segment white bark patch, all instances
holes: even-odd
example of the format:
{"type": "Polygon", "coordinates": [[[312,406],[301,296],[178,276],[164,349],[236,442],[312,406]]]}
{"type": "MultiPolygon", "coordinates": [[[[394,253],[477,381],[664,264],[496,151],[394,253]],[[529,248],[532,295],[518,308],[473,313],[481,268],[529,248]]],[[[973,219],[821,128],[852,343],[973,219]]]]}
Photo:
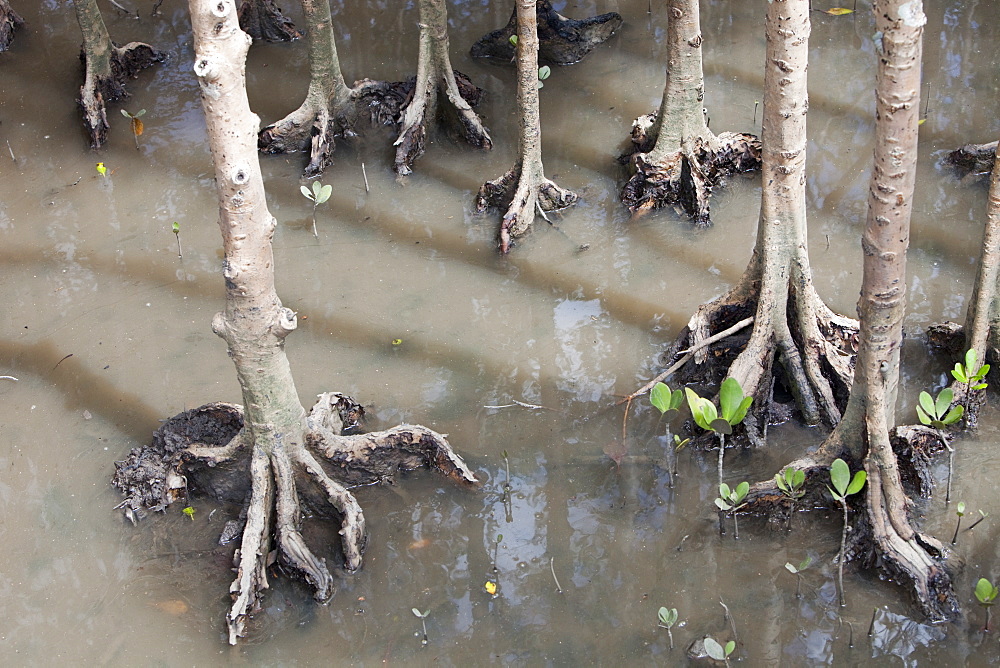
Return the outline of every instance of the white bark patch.
{"type": "Polygon", "coordinates": [[[905,25],[916,28],[923,27],[926,23],[926,17],[922,10],[922,0],[913,0],[900,6],[899,11],[900,18],[905,25]]]}

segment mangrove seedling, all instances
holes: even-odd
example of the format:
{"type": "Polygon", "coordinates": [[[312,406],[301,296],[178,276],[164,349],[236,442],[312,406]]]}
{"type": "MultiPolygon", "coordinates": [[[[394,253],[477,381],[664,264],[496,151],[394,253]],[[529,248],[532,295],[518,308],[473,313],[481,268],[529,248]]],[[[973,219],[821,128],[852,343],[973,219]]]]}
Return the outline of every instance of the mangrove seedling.
{"type": "Polygon", "coordinates": [[[178,253],[178,257],[182,259],[182,251],[180,239],[179,240],[180,227],[179,223],[175,221],[172,225],[172,230],[175,236],[177,245],[178,253]]]}
{"type": "Polygon", "coordinates": [[[498,573],[498,569],[496,564],[497,560],[498,549],[501,542],[503,538],[503,534],[498,534],[495,541],[493,548],[492,568],[494,573],[498,573]]]}
{"type": "MultiPolygon", "coordinates": [[[[735,489],[731,490],[727,484],[724,483],[719,486],[720,496],[714,500],[716,505],[722,512],[732,515],[734,521],[734,536],[738,541],[738,525],[737,512],[746,505],[744,501],[749,490],[749,483],[745,481],[740,483],[735,489]]],[[[720,517],[720,528],[721,526],[721,515],[720,517]]]]}
{"type": "Polygon", "coordinates": [[[953,466],[954,450],[950,444],[944,428],[961,420],[965,408],[959,404],[951,407],[954,394],[952,388],[943,388],[934,400],[927,391],[921,391],[916,412],[921,423],[934,429],[937,433],[939,438],[949,453],[948,475],[946,489],[946,503],[950,502],[951,484],[953,466]]]}
{"type": "Polygon", "coordinates": [[[421,644],[425,646],[428,644],[428,637],[426,627],[425,619],[429,614],[429,610],[422,613],[416,608],[412,608],[411,611],[413,614],[421,620],[423,635],[422,639],[421,644]]]}
{"type": "Polygon", "coordinates": [[[979,603],[986,610],[986,620],[984,628],[984,632],[989,632],[990,628],[991,614],[991,608],[1000,593],[1000,588],[993,585],[990,581],[985,578],[980,578],[975,587],[975,595],[979,603]]]}
{"type": "Polygon", "coordinates": [[[139,110],[136,114],[132,114],[125,109],[121,109],[122,115],[130,119],[131,127],[134,137],[136,148],[139,149],[138,137],[143,134],[144,128],[143,122],[139,118],[146,113],[145,109],[139,110]]]}
{"type": "Polygon", "coordinates": [[[972,392],[987,388],[988,384],[982,381],[990,370],[990,364],[978,365],[976,349],[969,349],[964,356],[964,362],[957,362],[951,374],[957,381],[966,385],[966,409],[972,392]]]}
{"type": "Polygon", "coordinates": [[[952,541],[951,542],[953,545],[957,543],[957,539],[960,528],[961,523],[961,519],[964,515],[966,504],[963,502],[959,502],[957,505],[956,516],[957,514],[957,521],[956,528],[954,532],[952,541]]]}
{"type": "Polygon", "coordinates": [[[730,666],[729,658],[733,653],[737,643],[731,639],[724,647],[714,639],[710,637],[705,637],[704,642],[705,650],[709,657],[716,661],[723,661],[727,667],[730,666]]]}
{"type": "Polygon", "coordinates": [[[505,482],[503,486],[503,490],[505,497],[509,495],[512,490],[512,487],[510,483],[511,478],[510,478],[508,454],[506,450],[503,450],[502,455],[505,465],[506,477],[505,482]]]}
{"type": "Polygon", "coordinates": [[[537,87],[540,89],[543,87],[543,81],[550,77],[551,72],[551,68],[547,65],[546,65],[539,68],[537,73],[538,79],[537,87]]]}
{"type": "Polygon", "coordinates": [[[775,483],[779,490],[790,502],[790,506],[788,520],[788,528],[790,531],[791,525],[791,520],[795,507],[796,502],[805,494],[804,486],[805,478],[805,473],[802,471],[789,466],[782,472],[774,475],[775,483]]]}
{"type": "Polygon", "coordinates": [[[830,471],[831,482],[833,487],[828,486],[828,489],[836,501],[840,502],[843,512],[843,523],[842,536],[838,560],[838,580],[840,592],[840,603],[842,607],[846,606],[846,602],[843,585],[843,564],[845,556],[846,536],[849,529],[847,497],[859,492],[864,486],[867,474],[864,470],[860,470],[851,475],[849,467],[843,459],[838,458],[831,464],[830,471]]]}
{"type": "Polygon", "coordinates": [[[678,621],[678,612],[676,608],[669,609],[665,607],[660,607],[658,613],[659,626],[666,629],[668,633],[669,643],[670,650],[674,649],[674,644],[672,634],[672,626],[678,621]]]}
{"type": "Polygon", "coordinates": [[[107,174],[107,169],[104,162],[96,162],[96,170],[102,177],[106,178],[107,174]]]}
{"type": "MultiPolygon", "coordinates": [[[[678,413],[684,402],[684,393],[681,389],[671,390],[665,383],[659,382],[650,390],[650,402],[660,413],[666,424],[665,432],[668,443],[673,441],[675,450],[679,450],[687,443],[688,439],[681,440],[679,436],[675,435],[671,438],[670,422],[678,413]]],[[[676,473],[676,463],[674,455],[670,452],[670,469],[668,473],[668,483],[672,488],[673,482],[673,477],[676,473]]]]}
{"type": "Polygon", "coordinates": [[[305,197],[313,202],[312,222],[314,235],[318,240],[318,233],[316,223],[316,211],[318,206],[326,202],[330,197],[332,193],[332,185],[324,185],[318,181],[313,181],[311,190],[305,186],[300,186],[300,190],[305,197]]]}
{"type": "Polygon", "coordinates": [[[733,427],[741,423],[753,401],[753,397],[745,396],[739,382],[733,378],[729,377],[722,382],[719,395],[720,406],[718,411],[713,403],[708,399],[700,397],[697,393],[689,388],[684,388],[690,410],[697,425],[707,431],[714,431],[719,438],[718,479],[722,486],[725,436],[732,433],[733,427]]]}
{"type": "Polygon", "coordinates": [[[812,558],[807,556],[797,567],[789,562],[786,562],[785,567],[789,572],[796,576],[796,591],[795,595],[796,599],[800,598],[801,582],[802,577],[801,576],[802,572],[808,568],[811,564],[812,558]]]}

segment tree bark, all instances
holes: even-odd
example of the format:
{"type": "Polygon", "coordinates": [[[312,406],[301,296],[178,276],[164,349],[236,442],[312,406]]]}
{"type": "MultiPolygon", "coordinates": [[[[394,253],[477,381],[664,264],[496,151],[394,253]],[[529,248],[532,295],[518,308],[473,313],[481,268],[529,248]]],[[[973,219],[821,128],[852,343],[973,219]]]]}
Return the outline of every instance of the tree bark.
{"type": "Polygon", "coordinates": [[[898,462],[889,438],[894,422],[903,320],[905,313],[906,261],[917,157],[922,33],[926,21],[920,0],[877,0],[875,7],[877,34],[876,122],[874,164],[869,191],[867,220],[861,243],[864,255],[862,291],[858,306],[861,326],[854,384],[844,418],[822,449],[847,453],[855,462],[863,462],[868,475],[864,517],[868,528],[858,528],[859,535],[871,535],[871,542],[860,550],[870,563],[876,561],[896,580],[910,587],[923,611],[933,620],[952,620],[958,615],[958,606],[944,562],[944,549],[938,541],[913,529],[907,514],[911,504],[901,485],[898,462]]]}
{"type": "Polygon", "coordinates": [[[83,112],[83,118],[92,148],[99,148],[105,143],[109,126],[105,104],[128,97],[125,85],[127,79],[137,77],[140,71],[164,60],[167,55],[142,42],[132,42],[118,48],[112,41],[95,0],[73,0],[83,37],[83,49],[82,58],[85,64],[85,81],[77,101],[83,112]]]}
{"type": "Polygon", "coordinates": [[[702,60],[702,37],[700,26],[699,0],[670,0],[667,36],[667,75],[661,104],[657,112],[641,117],[634,122],[631,137],[636,150],[627,159],[634,173],[622,190],[621,199],[634,213],[676,204],[698,225],[710,225],[708,196],[712,189],[730,175],[760,169],[760,141],[752,135],[727,132],[717,136],[709,130],[706,117],[702,60]]]}
{"type": "MultiPolygon", "coordinates": [[[[266,568],[272,547],[285,569],[309,582],[318,601],[329,600],[335,589],[325,560],[316,556],[303,540],[300,530],[301,516],[296,474],[314,482],[322,499],[341,516],[342,547],[347,570],[359,569],[366,537],[363,512],[352,494],[326,470],[323,460],[329,460],[330,469],[365,466],[365,459],[377,460],[382,453],[399,450],[431,453],[434,464],[467,483],[475,483],[474,475],[451,450],[443,436],[422,427],[402,426],[388,432],[341,437],[342,420],[336,410],[342,395],[324,394],[308,417],[298,397],[284,348],[286,336],[296,329],[296,314],[283,306],[274,288],[274,264],[271,242],[276,222],[267,208],[256,148],[258,119],[250,110],[245,89],[245,58],[251,39],[239,29],[234,0],[190,0],[196,57],[194,69],[200,84],[219,197],[219,223],[223,238],[226,309],[214,317],[212,329],[226,341],[238,374],[244,401],[237,432],[226,444],[185,441],[160,453],[148,453],[147,460],[160,455],[164,479],[183,477],[186,471],[249,460],[250,493],[240,547],[235,556],[237,575],[231,589],[233,603],[227,618],[231,644],[245,634],[248,617],[260,607],[261,594],[267,587],[266,568]]],[[[129,476],[145,453],[137,450],[121,465],[115,481],[129,476]]],[[[184,428],[193,421],[186,415],[176,422],[184,428]]],[[[150,479],[151,486],[170,489],[170,485],[150,479]]]]}
{"type": "Polygon", "coordinates": [[[477,212],[482,213],[488,209],[507,207],[499,230],[499,249],[504,255],[509,251],[512,240],[526,233],[534,220],[536,208],[545,216],[545,212],[566,208],[578,200],[577,194],[560,187],[545,177],[541,154],[541,134],[539,112],[538,45],[535,0],[516,0],[517,24],[517,100],[519,115],[519,160],[512,169],[498,179],[486,182],[479,190],[476,201],[477,212]]]}
{"type": "Polygon", "coordinates": [[[13,39],[15,31],[24,24],[24,20],[16,13],[10,5],[9,0],[0,0],[0,52],[8,50],[13,39]]]}
{"type": "Polygon", "coordinates": [[[299,39],[303,36],[291,20],[284,16],[273,0],[241,0],[239,7],[239,20],[241,29],[254,39],[271,42],[292,41],[299,39]]]}
{"type": "MultiPolygon", "coordinates": [[[[417,72],[412,96],[402,113],[400,134],[394,144],[397,148],[394,169],[401,177],[410,174],[414,163],[425,151],[428,118],[432,123],[438,114],[438,96],[443,93],[447,104],[440,111],[463,140],[477,148],[488,150],[492,148],[492,140],[468,100],[476,89],[468,78],[454,71],[450,62],[446,0],[420,0],[420,34],[417,72]],[[466,89],[464,96],[461,87],[466,89]]],[[[476,93],[474,100],[479,101],[476,93]]]]}
{"type": "MultiPolygon", "coordinates": [[[[754,253],[743,275],[729,293],[699,308],[674,345],[674,350],[694,348],[713,334],[753,314],[753,334],[735,358],[709,356],[708,347],[696,353],[696,363],[707,366],[710,359],[722,369],[729,362],[727,374],[738,381],[746,394],[756,397],[746,424],[746,433],[754,444],[762,444],[770,412],[775,376],[774,361],[781,362],[786,382],[806,423],[837,424],[851,383],[850,344],[858,324],[829,310],[814,289],[807,252],[805,190],[808,37],[810,30],[807,0],[780,0],[768,4],[765,25],[767,39],[762,137],[763,198],[754,253]]],[[[714,347],[733,347],[725,340],[714,347]]],[[[709,373],[713,382],[721,381],[717,374],[709,373]]]]}

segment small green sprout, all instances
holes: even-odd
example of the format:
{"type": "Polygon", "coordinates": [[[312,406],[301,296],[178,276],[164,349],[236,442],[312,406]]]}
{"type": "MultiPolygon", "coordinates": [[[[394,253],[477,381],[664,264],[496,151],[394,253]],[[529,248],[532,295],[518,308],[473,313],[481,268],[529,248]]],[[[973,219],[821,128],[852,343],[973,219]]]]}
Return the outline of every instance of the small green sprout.
{"type": "Polygon", "coordinates": [[[952,541],[951,542],[953,545],[957,543],[957,539],[960,528],[961,523],[961,519],[965,513],[966,504],[963,502],[959,502],[956,509],[957,521],[956,528],[954,532],[952,541]]]}
{"type": "Polygon", "coordinates": [[[732,434],[733,427],[741,423],[753,401],[753,397],[745,396],[738,380],[728,376],[723,382],[719,394],[720,406],[718,411],[711,400],[699,396],[695,391],[685,387],[686,398],[696,424],[706,431],[713,431],[718,435],[720,442],[718,465],[719,484],[722,485],[725,436],[732,434]]]}
{"type": "Polygon", "coordinates": [[[934,400],[926,390],[920,393],[916,412],[921,423],[934,429],[942,443],[949,452],[949,459],[948,476],[946,490],[946,503],[950,502],[954,452],[945,432],[946,427],[958,422],[964,413],[964,407],[960,404],[951,407],[954,395],[952,388],[943,388],[934,400]]]}
{"type": "Polygon", "coordinates": [[[106,178],[107,174],[107,169],[104,162],[96,162],[96,170],[101,176],[106,178]]]}
{"type": "Polygon", "coordinates": [[[665,607],[660,607],[658,613],[659,627],[667,629],[671,651],[674,647],[674,644],[672,634],[672,626],[678,621],[678,612],[676,608],[669,609],[665,607]]]}
{"type": "Polygon", "coordinates": [[[796,576],[796,591],[795,595],[796,599],[800,598],[801,578],[801,574],[812,564],[812,558],[808,556],[797,566],[794,565],[789,562],[786,562],[785,567],[789,572],[796,576]]]}
{"type": "Polygon", "coordinates": [[[429,610],[422,613],[416,608],[412,608],[411,611],[414,615],[420,619],[422,624],[423,636],[421,643],[425,647],[428,643],[428,637],[426,627],[425,619],[429,614],[429,610]]]}
{"type": "Polygon", "coordinates": [[[131,127],[134,137],[136,148],[138,151],[139,147],[138,136],[142,135],[144,131],[144,127],[143,123],[139,118],[146,113],[146,109],[142,109],[136,113],[132,114],[124,109],[121,110],[122,115],[130,119],[131,127]]]}
{"type": "Polygon", "coordinates": [[[745,481],[740,483],[736,488],[731,490],[727,484],[723,483],[719,486],[720,496],[714,500],[716,505],[722,512],[730,514],[734,520],[734,536],[738,541],[738,521],[736,513],[746,505],[744,502],[749,490],[749,483],[745,481]]]}
{"type": "Polygon", "coordinates": [[[849,528],[848,519],[848,509],[846,498],[860,491],[866,482],[866,472],[862,470],[856,471],[852,478],[848,464],[843,459],[837,458],[830,467],[830,476],[833,487],[827,486],[834,499],[840,503],[843,511],[843,526],[841,544],[838,559],[838,579],[840,590],[840,603],[842,607],[847,606],[843,587],[843,564],[845,556],[846,542],[846,536],[849,528]]]}
{"type": "Polygon", "coordinates": [[[189,506],[183,508],[182,513],[189,517],[194,522],[194,516],[196,511],[193,507],[189,506]]]}
{"type": "MultiPolygon", "coordinates": [[[[658,381],[650,391],[650,403],[661,413],[661,417],[666,420],[666,436],[669,443],[671,440],[670,421],[677,415],[684,402],[684,393],[680,389],[672,390],[664,383],[658,381]]],[[[671,488],[673,484],[673,478],[676,474],[676,461],[671,452],[669,464],[668,481],[671,488]]],[[[678,451],[688,443],[689,439],[681,440],[679,436],[673,435],[674,450],[678,451]]]]}
{"type": "Polygon", "coordinates": [[[988,385],[982,381],[991,369],[989,364],[978,365],[977,353],[975,349],[970,349],[965,353],[964,362],[956,363],[954,368],[951,372],[952,376],[958,381],[966,384],[969,391],[985,389],[988,385]]]}
{"type": "Polygon", "coordinates": [[[784,471],[774,476],[775,483],[783,495],[794,501],[799,499],[806,493],[803,488],[805,480],[805,473],[801,470],[790,467],[786,467],[784,471]]]}
{"type": "Polygon", "coordinates": [[[325,203],[330,197],[332,193],[332,185],[329,184],[325,185],[318,181],[313,181],[311,190],[305,186],[300,186],[300,190],[305,197],[314,203],[312,218],[314,236],[318,239],[318,233],[316,223],[316,210],[319,205],[325,203]]]}
{"type": "Polygon", "coordinates": [[[518,36],[513,34],[509,36],[509,41],[512,46],[516,47],[518,42],[518,36]]]}
{"type": "Polygon", "coordinates": [[[182,259],[182,252],[181,243],[179,237],[180,231],[180,227],[179,223],[175,221],[172,225],[172,230],[174,234],[177,243],[178,253],[178,257],[182,259]]]}
{"type": "Polygon", "coordinates": [[[975,595],[979,603],[986,611],[986,620],[984,628],[984,633],[989,631],[991,617],[990,616],[991,608],[1000,593],[1000,588],[993,585],[990,581],[985,578],[980,578],[975,587],[975,595]]]}
{"type": "Polygon", "coordinates": [[[543,81],[550,77],[551,72],[551,68],[547,65],[538,68],[538,79],[537,88],[540,89],[543,87],[543,81]]]}

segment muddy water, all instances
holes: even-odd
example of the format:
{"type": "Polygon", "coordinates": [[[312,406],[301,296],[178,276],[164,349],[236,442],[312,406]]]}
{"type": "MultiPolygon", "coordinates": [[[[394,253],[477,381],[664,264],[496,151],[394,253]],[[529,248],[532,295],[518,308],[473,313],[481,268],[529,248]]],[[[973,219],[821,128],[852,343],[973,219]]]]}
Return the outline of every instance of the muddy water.
{"type": "MultiPolygon", "coordinates": [[[[621,34],[579,66],[555,70],[541,94],[546,173],[582,196],[582,204],[537,229],[505,260],[492,253],[496,220],[470,214],[473,192],[513,163],[513,76],[508,69],[472,62],[464,53],[475,38],[507,21],[507,3],[451,3],[453,62],[491,93],[482,111],[497,143],[492,154],[474,153],[443,139],[433,145],[406,186],[394,183],[384,132],[338,148],[336,164],[322,180],[335,184],[335,196],[318,210],[320,240],[312,238],[309,203],[299,194],[300,156],[264,158],[270,206],[280,223],[275,242],[280,294],[303,318],[288,347],[303,400],[329,388],[349,392],[368,405],[372,428],[410,419],[446,432],[485,482],[480,492],[460,491],[425,473],[411,474],[396,487],[359,490],[372,533],[364,571],[343,580],[332,604],[315,607],[301,588],[277,577],[249,642],[230,650],[222,638],[231,553],[214,542],[231,509],[196,503],[193,522],[176,510],[132,528],[112,509],[119,497],[107,484],[113,461],[147,438],[160,419],[211,400],[240,400],[234,370],[208,325],[223,296],[212,175],[191,63],[191,41],[184,3],[166,1],[159,17],[128,18],[104,9],[116,40],[144,39],[171,53],[170,62],[134,82],[127,110],[148,109],[138,151],[115,105],[111,141],[100,154],[87,151],[72,100],[79,82],[78,29],[64,2],[18,3],[29,24],[0,63],[0,246],[5,316],[0,324],[0,373],[20,380],[0,380],[0,531],[5,546],[0,581],[5,616],[0,653],[5,664],[206,665],[217,663],[539,665],[682,663],[684,646],[704,634],[731,639],[719,597],[730,607],[740,639],[739,656],[753,665],[855,664],[868,661],[997,663],[1000,645],[977,631],[984,620],[971,595],[976,578],[999,576],[994,519],[960,536],[958,589],[969,618],[949,628],[923,625],[899,588],[848,567],[848,606],[838,619],[834,578],[840,520],[824,511],[795,517],[790,535],[744,520],[739,541],[719,536],[712,507],[715,454],[681,453],[675,487],[666,478],[662,425],[642,406],[629,421],[628,455],[619,470],[601,451],[621,437],[621,411],[604,409],[655,372],[657,354],[697,307],[735,281],[749,257],[759,202],[757,182],[739,179],[713,200],[714,228],[698,232],[666,212],[632,224],[615,200],[620,177],[614,163],[633,117],[654,107],[662,89],[664,12],[641,1],[556,3],[573,17],[617,9],[627,20],[621,34]],[[655,618],[660,605],[679,608],[674,652],[655,618]],[[812,557],[799,600],[784,564],[812,557]],[[427,612],[428,644],[423,646],[414,607],[427,612]],[[482,589],[488,577],[500,583],[495,599],[482,589]],[[495,408],[518,400],[544,408],[495,408]],[[170,230],[179,221],[182,258],[170,230]],[[109,179],[95,174],[98,159],[109,167],[109,179]]],[[[949,360],[929,359],[915,336],[931,321],[963,318],[982,226],[986,190],[957,184],[938,159],[948,147],[997,137],[997,81],[995,2],[930,5],[924,71],[930,86],[912,238],[905,399],[941,381],[949,360]]],[[[818,289],[834,308],[852,314],[860,281],[858,233],[863,223],[872,125],[872,22],[863,2],[856,18],[815,15],[812,36],[809,193],[812,254],[818,289]]],[[[754,131],[754,103],[761,98],[762,10],[755,3],[705,2],[707,106],[712,128],[754,131]]],[[[411,74],[417,16],[411,3],[334,3],[346,77],[398,78],[411,74]]],[[[304,45],[255,45],[247,72],[253,106],[267,122],[296,106],[307,85],[304,45]]],[[[960,441],[955,488],[971,509],[999,514],[989,475],[1000,470],[994,443],[1000,420],[990,409],[979,435],[960,441]]],[[[787,424],[773,431],[768,451],[726,453],[727,476],[735,480],[764,478],[823,434],[787,424]]],[[[955,515],[939,500],[916,508],[927,528],[947,540],[955,515]]],[[[312,544],[325,545],[326,529],[310,526],[312,544]]]]}

